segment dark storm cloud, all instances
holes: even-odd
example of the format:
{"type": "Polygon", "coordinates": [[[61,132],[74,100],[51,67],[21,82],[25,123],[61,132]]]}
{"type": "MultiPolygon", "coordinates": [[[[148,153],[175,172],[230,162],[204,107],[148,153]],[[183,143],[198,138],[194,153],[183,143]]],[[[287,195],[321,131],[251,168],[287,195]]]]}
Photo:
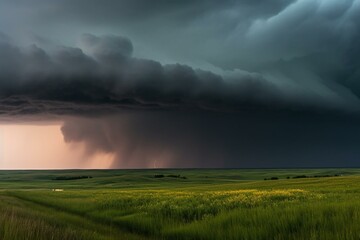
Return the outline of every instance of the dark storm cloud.
{"type": "MultiPolygon", "coordinates": [[[[82,48],[60,47],[54,52],[47,52],[35,45],[25,48],[14,46],[9,38],[3,37],[0,46],[1,55],[0,60],[0,113],[5,120],[57,118],[65,121],[62,130],[65,141],[69,143],[80,142],[85,143],[88,154],[103,152],[114,154],[113,167],[148,167],[153,165],[171,167],[233,167],[308,166],[321,166],[338,165],[337,159],[343,159],[342,165],[350,166],[359,155],[356,147],[359,140],[356,86],[333,82],[321,82],[316,71],[322,72],[331,61],[318,66],[304,59],[275,63],[277,69],[289,69],[295,64],[293,71],[286,72],[287,77],[302,73],[314,88],[309,88],[277,85],[261,74],[242,71],[224,71],[222,75],[178,64],[163,65],[156,61],[132,57],[133,45],[129,39],[112,35],[100,37],[85,33],[80,44],[82,48]],[[329,90],[328,94],[322,95],[315,87],[329,90]],[[293,152],[301,152],[294,157],[293,152]]],[[[352,61],[342,66],[356,69],[356,62],[352,61]]],[[[333,67],[334,74],[338,71],[336,61],[333,67]]],[[[269,72],[275,68],[270,65],[269,72]]]]}
{"type": "Polygon", "coordinates": [[[19,115],[44,113],[51,114],[82,114],[88,109],[101,112],[124,108],[147,109],[206,109],[216,111],[238,111],[243,109],[264,107],[277,109],[300,108],[338,109],[331,104],[332,99],[316,99],[316,95],[312,95],[304,91],[302,96],[296,94],[292,95],[268,81],[262,75],[238,71],[224,73],[223,76],[184,65],[176,64],[162,65],[155,61],[132,57],[133,46],[128,38],[112,36],[97,37],[90,34],[84,34],[81,43],[83,49],[63,46],[58,48],[55,52],[50,54],[35,45],[22,49],[5,40],[0,45],[1,54],[0,59],[0,96],[1,112],[6,115],[19,115]]]}
{"type": "Polygon", "coordinates": [[[0,114],[7,119],[22,119],[26,117],[44,118],[57,117],[65,120],[63,131],[66,142],[85,142],[89,150],[114,153],[115,157],[114,166],[142,166],[151,164],[154,158],[161,159],[169,166],[327,166],[341,164],[351,166],[360,156],[358,149],[358,127],[360,87],[360,2],[356,0],[333,1],[329,0],[259,1],[210,0],[180,1],[111,0],[104,2],[93,0],[84,1],[5,0],[0,3],[0,29],[16,38],[0,34],[0,114]],[[30,40],[19,33],[30,30],[36,44],[26,48],[18,46],[28,45],[30,40]],[[82,36],[78,46],[74,48],[74,40],[80,33],[78,29],[98,35],[87,34],[82,36]],[[109,33],[128,36],[100,36],[109,33]]]}
{"type": "MultiPolygon", "coordinates": [[[[49,1],[39,0],[25,1],[2,1],[4,14],[0,14],[0,22],[9,23],[19,30],[20,26],[32,28],[37,35],[36,39],[41,39],[40,35],[51,36],[67,42],[79,33],[79,29],[86,29],[96,32],[109,32],[125,33],[133,40],[134,44],[129,45],[125,51],[136,56],[145,56],[149,59],[158,59],[162,62],[187,62],[202,66],[215,71],[213,64],[224,69],[238,69],[249,76],[249,72],[254,73],[270,84],[283,90],[291,96],[302,95],[314,102],[322,98],[341,108],[352,102],[353,106],[359,105],[357,98],[358,92],[348,88],[357,87],[359,63],[359,20],[360,3],[354,0],[334,1],[316,0],[282,1],[234,1],[230,0],[222,1],[156,1],[134,0],[109,1],[105,4],[97,1],[49,1]],[[21,16],[15,20],[10,16],[21,16]]],[[[100,44],[92,51],[106,51],[100,44]]],[[[93,56],[103,62],[99,54],[93,52],[93,56]]],[[[84,46],[84,38],[81,47],[84,51],[90,46],[84,46]]],[[[43,40],[36,40],[43,45],[43,40]]],[[[9,24],[2,26],[5,30],[9,24]]],[[[221,74],[217,68],[216,73],[221,74]]]]}
{"type": "Polygon", "coordinates": [[[104,3],[94,0],[87,1],[81,0],[76,2],[67,0],[57,1],[34,0],[28,1],[19,0],[15,1],[5,0],[2,4],[3,13],[0,18],[4,24],[4,29],[14,26],[18,28],[29,27],[35,32],[53,35],[61,39],[66,39],[70,37],[68,33],[79,34],[78,29],[86,29],[87,31],[124,33],[143,48],[136,53],[147,58],[152,58],[151,53],[159,52],[167,59],[187,61],[195,60],[213,63],[224,68],[252,68],[260,71],[259,64],[276,61],[282,58],[286,60],[325,51],[341,53],[348,50],[349,46],[357,42],[360,21],[359,17],[360,3],[355,0],[332,1],[324,0],[312,0],[286,1],[282,0],[270,1],[257,0],[253,1],[244,0],[236,1],[231,0],[219,1],[212,0],[178,1],[114,0],[110,0],[104,3]],[[19,16],[15,20],[13,16],[19,16]]]}
{"type": "Polygon", "coordinates": [[[245,112],[241,114],[210,112],[187,112],[181,111],[161,112],[155,111],[131,112],[124,112],[119,115],[97,119],[68,119],[63,125],[62,130],[66,143],[82,142],[86,144],[88,154],[102,152],[114,154],[113,168],[163,167],[292,167],[357,166],[360,153],[358,146],[360,139],[360,131],[359,118],[332,115],[293,113],[278,113],[262,111],[245,112]]]}
{"type": "Polygon", "coordinates": [[[246,72],[254,72],[265,77],[272,84],[287,88],[303,89],[306,93],[313,91],[315,95],[327,98],[332,97],[335,102],[341,102],[343,98],[353,101],[354,97],[351,91],[342,90],[338,92],[342,85],[352,87],[356,82],[359,54],[358,48],[360,23],[359,15],[360,5],[356,0],[333,1],[320,0],[278,1],[235,1],[231,0],[219,1],[166,1],[124,0],[101,3],[95,0],[85,1],[49,1],[39,0],[25,1],[21,0],[13,1],[4,0],[1,4],[0,13],[0,29],[15,26],[8,30],[27,28],[32,29],[39,44],[49,45],[49,41],[43,41],[44,37],[55,37],[59,41],[68,42],[79,34],[79,29],[85,29],[96,32],[124,33],[132,39],[135,47],[134,56],[145,56],[150,59],[157,59],[163,62],[189,62],[211,69],[215,65],[224,69],[240,69],[246,72]],[[16,20],[11,16],[19,16],[16,20]],[[39,35],[45,35],[42,39],[39,35]]]}

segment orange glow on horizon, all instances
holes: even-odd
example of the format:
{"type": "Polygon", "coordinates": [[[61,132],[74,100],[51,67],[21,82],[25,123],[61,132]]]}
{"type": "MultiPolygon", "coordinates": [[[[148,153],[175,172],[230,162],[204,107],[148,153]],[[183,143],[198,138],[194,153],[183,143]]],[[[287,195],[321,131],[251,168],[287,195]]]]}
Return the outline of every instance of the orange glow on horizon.
{"type": "Polygon", "coordinates": [[[62,123],[53,123],[46,125],[10,125],[8,124],[0,125],[0,169],[72,169],[93,168],[95,169],[108,168],[112,165],[113,158],[113,154],[98,154],[91,156],[84,154],[84,146],[81,144],[69,144],[65,143],[60,129],[62,123]]]}

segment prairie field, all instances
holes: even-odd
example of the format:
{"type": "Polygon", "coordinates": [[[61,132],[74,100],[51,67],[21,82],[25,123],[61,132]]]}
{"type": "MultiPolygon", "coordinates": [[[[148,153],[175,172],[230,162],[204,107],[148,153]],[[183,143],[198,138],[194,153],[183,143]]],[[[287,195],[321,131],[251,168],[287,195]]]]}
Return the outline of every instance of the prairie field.
{"type": "Polygon", "coordinates": [[[131,170],[91,170],[31,171],[0,171],[0,239],[6,240],[27,239],[91,239],[265,239],[360,239],[360,169],[350,168],[348,169],[175,169],[131,170]]]}

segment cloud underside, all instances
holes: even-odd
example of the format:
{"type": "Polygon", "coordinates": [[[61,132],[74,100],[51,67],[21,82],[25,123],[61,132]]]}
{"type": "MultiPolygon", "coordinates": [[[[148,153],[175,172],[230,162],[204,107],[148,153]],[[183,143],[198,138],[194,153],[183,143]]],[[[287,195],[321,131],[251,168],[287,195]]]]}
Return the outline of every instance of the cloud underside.
{"type": "Polygon", "coordinates": [[[112,36],[108,36],[100,38],[86,33],[82,38],[82,45],[87,54],[80,48],[63,47],[51,55],[34,45],[26,49],[21,49],[6,42],[0,42],[0,49],[2,53],[0,60],[0,88],[0,112],[4,115],[21,115],[46,113],[55,114],[74,114],[85,113],[89,110],[102,112],[104,110],[112,111],[123,108],[169,109],[174,108],[199,108],[219,110],[237,108],[243,105],[259,104],[264,100],[283,102],[277,93],[277,89],[260,77],[249,74],[240,74],[234,79],[225,79],[220,75],[178,64],[170,65],[162,65],[155,61],[135,58],[131,57],[133,49],[132,43],[127,38],[112,36]],[[254,92],[262,94],[258,97],[254,96],[254,92]]]}
{"type": "Polygon", "coordinates": [[[4,37],[0,43],[0,114],[5,117],[43,114],[62,115],[100,114],[129,108],[138,109],[190,109],[210,111],[225,111],[236,112],[255,109],[293,110],[304,111],[344,111],[357,112],[359,107],[358,90],[355,80],[358,72],[354,63],[337,68],[335,62],[326,67],[335,67],[323,74],[323,64],[317,69],[302,65],[305,62],[317,62],[313,58],[301,61],[295,69],[292,62],[287,62],[271,68],[286,71],[292,69],[288,76],[295,75],[305,78],[304,82],[312,82],[309,86],[294,82],[287,85],[278,84],[272,80],[276,75],[249,72],[242,70],[224,71],[220,74],[193,68],[187,65],[173,64],[163,65],[156,61],[132,57],[133,45],[129,39],[112,35],[100,37],[84,33],[81,40],[81,48],[61,47],[54,52],[48,53],[35,45],[25,48],[16,47],[4,37]],[[322,78],[322,75],[337,75],[345,77],[338,81],[322,78]],[[349,72],[344,72],[345,67],[349,72]]]}
{"type": "Polygon", "coordinates": [[[6,21],[15,28],[26,23],[15,24],[28,17],[30,23],[45,38],[36,37],[37,46],[21,47],[4,34],[0,34],[0,120],[5,121],[32,121],[56,119],[63,121],[62,132],[66,143],[85,143],[86,154],[108,153],[114,156],[113,167],[302,167],[357,166],[360,155],[359,99],[360,93],[359,1],[274,1],[270,4],[260,1],[193,1],[189,4],[183,1],[133,1],[123,0],[101,5],[91,1],[51,1],[36,0],[37,4],[3,2],[9,11],[18,14],[2,14],[5,8],[0,8],[0,29],[6,21]],[[133,38],[133,43],[129,38],[116,35],[83,34],[77,47],[58,46],[45,37],[47,33],[66,42],[69,30],[73,34],[75,29],[93,29],[123,30],[133,38]],[[196,67],[192,62],[204,62],[210,71],[196,67]],[[164,64],[168,58],[175,63],[179,59],[190,64],[164,64]],[[10,16],[22,16],[10,22],[10,16]],[[161,59],[162,63],[151,59],[161,59]]]}

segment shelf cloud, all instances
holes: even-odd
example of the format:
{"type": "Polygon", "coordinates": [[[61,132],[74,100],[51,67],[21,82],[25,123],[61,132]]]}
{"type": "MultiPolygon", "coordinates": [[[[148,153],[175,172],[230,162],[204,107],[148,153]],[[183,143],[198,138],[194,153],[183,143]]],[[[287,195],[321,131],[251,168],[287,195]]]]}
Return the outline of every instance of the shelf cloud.
{"type": "Polygon", "coordinates": [[[360,79],[360,34],[359,1],[353,0],[338,1],[308,0],[289,1],[277,0],[270,3],[263,1],[168,1],[122,0],[100,5],[97,1],[67,1],[22,0],[16,1],[3,1],[0,5],[0,119],[4,122],[62,121],[62,133],[67,144],[85,143],[88,154],[109,153],[114,155],[113,167],[148,167],[154,164],[170,167],[213,167],[350,166],[356,165],[360,155],[357,146],[359,142],[360,79]]]}
{"type": "MultiPolygon", "coordinates": [[[[285,87],[277,84],[268,79],[276,77],[241,70],[225,71],[221,74],[211,72],[179,64],[169,64],[163,65],[153,60],[132,57],[133,46],[130,40],[124,37],[111,35],[98,37],[90,34],[83,34],[80,42],[81,48],[61,46],[53,52],[49,53],[35,45],[25,48],[16,47],[4,37],[0,45],[1,52],[0,61],[1,70],[0,93],[0,112],[3,116],[40,114],[73,115],[101,112],[114,112],[123,108],[138,109],[193,109],[215,111],[241,111],[245,109],[287,109],[329,111],[358,111],[358,103],[357,88],[350,88],[345,84],[329,81],[329,83],[323,82],[321,78],[308,70],[303,72],[299,70],[298,75],[304,74],[308,79],[313,78],[313,85],[317,85],[317,89],[308,89],[292,86],[285,87]],[[317,92],[323,90],[324,94],[317,92]]],[[[292,63],[283,63],[287,65],[292,63]]]]}

